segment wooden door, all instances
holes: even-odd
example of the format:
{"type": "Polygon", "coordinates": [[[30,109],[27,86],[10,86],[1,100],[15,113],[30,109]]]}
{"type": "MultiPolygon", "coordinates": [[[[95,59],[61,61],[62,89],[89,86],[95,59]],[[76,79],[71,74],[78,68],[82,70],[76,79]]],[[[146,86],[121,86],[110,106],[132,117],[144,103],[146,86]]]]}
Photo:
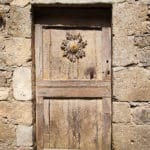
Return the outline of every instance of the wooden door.
{"type": "MultiPolygon", "coordinates": [[[[79,9],[80,15],[76,16],[71,9],[69,13],[64,9],[60,14],[66,17],[67,23],[55,13],[57,18],[53,19],[49,12],[50,20],[44,19],[44,21],[35,24],[35,47],[36,69],[36,133],[37,149],[40,150],[111,150],[111,27],[109,21],[108,22],[109,17],[105,17],[105,14],[99,15],[89,22],[85,16],[90,17],[86,13],[82,16],[80,13],[85,10],[79,9]]],[[[100,13],[98,9],[96,13],[100,13]]],[[[88,12],[92,10],[88,10],[88,12]]]]}

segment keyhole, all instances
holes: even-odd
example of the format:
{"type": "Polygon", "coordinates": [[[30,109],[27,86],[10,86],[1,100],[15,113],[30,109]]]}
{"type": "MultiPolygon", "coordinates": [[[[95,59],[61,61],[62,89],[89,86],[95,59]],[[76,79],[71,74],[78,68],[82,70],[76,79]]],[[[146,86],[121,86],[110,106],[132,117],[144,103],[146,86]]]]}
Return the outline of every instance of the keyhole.
{"type": "Polygon", "coordinates": [[[90,79],[94,79],[95,77],[96,71],[95,73],[95,69],[96,68],[91,67],[87,68],[87,69],[85,73],[86,77],[90,79]]]}
{"type": "Polygon", "coordinates": [[[90,79],[93,79],[94,78],[94,74],[91,70],[90,75],[90,79]]]}

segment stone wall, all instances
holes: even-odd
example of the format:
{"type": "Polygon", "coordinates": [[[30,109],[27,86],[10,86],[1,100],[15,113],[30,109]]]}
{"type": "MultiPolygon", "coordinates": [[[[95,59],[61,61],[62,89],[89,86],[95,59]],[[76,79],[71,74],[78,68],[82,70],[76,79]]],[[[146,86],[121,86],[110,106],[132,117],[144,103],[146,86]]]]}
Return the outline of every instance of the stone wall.
{"type": "Polygon", "coordinates": [[[32,33],[32,4],[69,4],[93,4],[108,3],[112,4],[113,12],[112,16],[113,30],[112,28],[113,46],[112,50],[113,52],[113,65],[112,63],[113,71],[113,109],[112,132],[112,150],[148,150],[150,146],[150,68],[150,0],[0,0],[0,150],[30,150],[34,149],[35,143],[34,125],[35,121],[35,117],[34,104],[35,100],[34,95],[34,80],[32,72],[34,72],[32,60],[33,57],[31,45],[32,33]]]}

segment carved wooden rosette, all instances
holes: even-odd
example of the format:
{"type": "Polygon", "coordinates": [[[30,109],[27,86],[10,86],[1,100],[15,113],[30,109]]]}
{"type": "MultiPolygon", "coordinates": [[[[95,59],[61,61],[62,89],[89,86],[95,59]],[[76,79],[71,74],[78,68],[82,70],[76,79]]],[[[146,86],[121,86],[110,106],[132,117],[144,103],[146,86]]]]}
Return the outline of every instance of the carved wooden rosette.
{"type": "Polygon", "coordinates": [[[80,33],[76,35],[73,35],[67,32],[66,35],[66,39],[64,40],[63,41],[61,45],[61,50],[63,50],[64,51],[63,56],[67,58],[72,62],[76,62],[77,59],[85,57],[85,51],[83,50],[86,46],[87,45],[87,41],[83,41],[82,36],[81,37],[80,33]]]}

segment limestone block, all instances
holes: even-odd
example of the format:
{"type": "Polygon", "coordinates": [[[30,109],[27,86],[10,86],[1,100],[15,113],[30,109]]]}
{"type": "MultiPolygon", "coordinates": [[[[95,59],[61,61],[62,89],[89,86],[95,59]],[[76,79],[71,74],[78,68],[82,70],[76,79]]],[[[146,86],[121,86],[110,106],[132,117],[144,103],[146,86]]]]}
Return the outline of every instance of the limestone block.
{"type": "Polygon", "coordinates": [[[150,4],[150,0],[139,0],[141,3],[146,4],[150,4]]]}
{"type": "Polygon", "coordinates": [[[131,137],[132,131],[130,127],[126,125],[119,124],[117,125],[118,124],[113,124],[113,129],[112,133],[113,131],[112,144],[113,145],[112,149],[117,150],[131,150],[131,137]]]}
{"type": "Polygon", "coordinates": [[[114,97],[120,101],[150,101],[150,74],[149,70],[142,68],[134,67],[130,67],[132,68],[129,68],[115,72],[113,73],[114,77],[113,82],[114,84],[113,89],[114,87],[113,93],[114,97]]]}
{"type": "Polygon", "coordinates": [[[32,147],[21,147],[16,150],[34,150],[34,148],[32,147]]]}
{"type": "Polygon", "coordinates": [[[129,123],[131,119],[131,113],[129,104],[125,102],[113,102],[113,122],[122,123],[129,123]]]}
{"type": "Polygon", "coordinates": [[[131,35],[143,33],[143,30],[146,30],[143,27],[142,23],[147,20],[147,14],[148,12],[147,5],[143,5],[138,3],[115,3],[113,6],[113,33],[114,35],[119,37],[127,35],[131,35]]]}
{"type": "Polygon", "coordinates": [[[136,64],[138,62],[137,55],[137,47],[135,47],[134,42],[134,37],[132,36],[124,36],[118,37],[116,34],[113,39],[113,66],[126,66],[132,64],[136,64]]]}
{"type": "Polygon", "coordinates": [[[127,0],[49,0],[45,1],[41,0],[32,0],[30,1],[34,4],[53,4],[57,3],[66,4],[86,4],[93,3],[91,4],[98,3],[107,3],[105,4],[109,3],[107,4],[115,3],[124,2],[127,0]]]}
{"type": "Polygon", "coordinates": [[[25,7],[26,5],[30,3],[30,0],[13,0],[11,4],[12,5],[21,7],[25,7]]]}
{"type": "Polygon", "coordinates": [[[31,22],[32,18],[31,20],[31,6],[28,6],[24,8],[19,7],[15,6],[11,6],[10,9],[10,16],[7,22],[6,21],[6,26],[8,33],[9,34],[14,36],[25,37],[31,37],[31,31],[32,27],[31,22]]]}
{"type": "Polygon", "coordinates": [[[142,36],[135,36],[134,41],[136,46],[138,46],[140,48],[144,48],[150,46],[150,35],[144,35],[142,36]]]}
{"type": "Polygon", "coordinates": [[[114,124],[113,127],[113,149],[118,150],[149,150],[150,144],[150,126],[147,125],[143,126],[131,126],[118,124],[114,124]]]}
{"type": "Polygon", "coordinates": [[[18,125],[16,132],[17,144],[17,146],[32,146],[33,144],[33,134],[32,136],[33,132],[33,127],[31,126],[18,125]]]}
{"type": "Polygon", "coordinates": [[[143,66],[146,67],[150,66],[150,51],[146,50],[148,51],[140,51],[137,56],[138,56],[138,60],[139,66],[143,66]]]}
{"type": "Polygon", "coordinates": [[[10,38],[12,39],[5,40],[5,48],[6,52],[5,53],[6,59],[6,63],[9,65],[21,65],[29,61],[30,59],[31,61],[31,39],[19,38],[10,38]]]}
{"type": "Polygon", "coordinates": [[[17,68],[14,72],[13,77],[13,90],[14,98],[17,100],[30,100],[32,99],[31,80],[31,68],[27,67],[21,67],[17,68]]]}
{"type": "Polygon", "coordinates": [[[139,124],[137,125],[148,124],[150,125],[150,104],[148,105],[147,103],[147,106],[143,106],[137,107],[132,110],[132,114],[134,123],[139,124]]]}
{"type": "Polygon", "coordinates": [[[9,69],[6,69],[1,66],[3,66],[1,63],[0,72],[0,86],[6,87],[10,86],[12,73],[9,69]]]}
{"type": "Polygon", "coordinates": [[[15,138],[15,129],[10,125],[1,121],[0,122],[0,150],[5,150],[6,147],[6,150],[10,149],[14,149],[12,147],[14,146],[15,138]]]}
{"type": "Polygon", "coordinates": [[[33,118],[32,115],[32,103],[30,102],[25,103],[24,101],[24,103],[20,102],[16,101],[18,102],[9,103],[5,101],[3,102],[1,102],[0,105],[0,116],[2,116],[4,118],[8,118],[8,120],[11,120],[14,124],[18,124],[31,125],[32,123],[33,118]]]}
{"type": "Polygon", "coordinates": [[[11,2],[13,0],[0,0],[0,4],[7,4],[11,2]]]}
{"type": "Polygon", "coordinates": [[[11,89],[4,87],[0,87],[0,100],[7,100],[9,94],[9,90],[11,89]]]}

